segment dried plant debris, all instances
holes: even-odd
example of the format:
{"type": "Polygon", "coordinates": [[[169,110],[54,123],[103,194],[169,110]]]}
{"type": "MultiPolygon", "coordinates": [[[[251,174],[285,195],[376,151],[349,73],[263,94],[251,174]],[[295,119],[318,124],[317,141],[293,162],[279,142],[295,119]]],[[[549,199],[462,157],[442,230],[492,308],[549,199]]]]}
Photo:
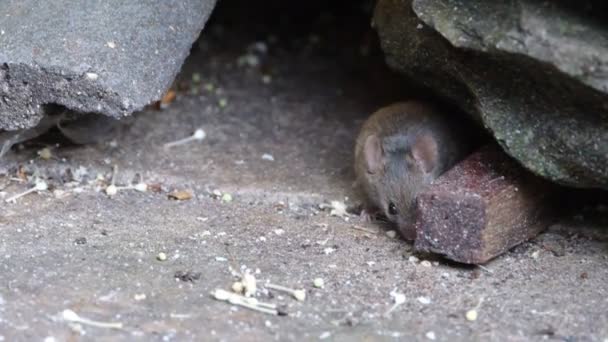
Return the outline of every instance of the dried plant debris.
{"type": "Polygon", "coordinates": [[[189,200],[193,198],[193,194],[191,191],[187,190],[176,190],[168,194],[168,198],[171,199],[181,201],[189,200]]]}
{"type": "Polygon", "coordinates": [[[180,270],[175,272],[174,277],[179,280],[183,282],[190,282],[192,283],[200,279],[202,274],[201,272],[183,271],[180,270]]]}
{"type": "Polygon", "coordinates": [[[203,141],[206,137],[206,133],[202,128],[198,128],[191,136],[185,138],[170,142],[164,144],[164,148],[168,149],[177,146],[181,145],[186,144],[193,141],[203,141]]]}
{"type": "Polygon", "coordinates": [[[258,301],[256,298],[248,297],[234,293],[229,292],[225,290],[220,289],[216,289],[210,293],[214,299],[227,302],[231,304],[247,308],[256,311],[264,313],[273,315],[286,316],[287,314],[285,311],[279,310],[275,304],[267,303],[258,301]]]}
{"type": "Polygon", "coordinates": [[[484,298],[480,298],[477,304],[474,308],[467,310],[465,314],[465,317],[467,321],[475,321],[477,320],[479,315],[478,312],[478,311],[484,300],[484,298]]]}
{"type": "Polygon", "coordinates": [[[61,317],[63,320],[67,322],[81,324],[100,328],[121,329],[123,328],[123,323],[119,322],[105,322],[97,321],[86,318],[80,316],[72,310],[67,309],[62,312],[61,317]]]}
{"type": "Polygon", "coordinates": [[[295,299],[299,301],[304,301],[306,298],[306,291],[303,289],[294,289],[283,286],[270,283],[263,284],[265,288],[282,292],[286,293],[293,297],[295,299]]]}
{"type": "Polygon", "coordinates": [[[387,317],[398,307],[406,302],[406,298],[405,294],[398,292],[397,293],[397,289],[394,289],[394,290],[390,292],[390,295],[393,299],[393,304],[384,314],[385,317],[387,317]]]}
{"type": "Polygon", "coordinates": [[[249,272],[250,271],[245,271],[242,275],[240,280],[232,284],[232,290],[236,293],[245,295],[247,297],[252,297],[256,295],[257,289],[257,281],[254,275],[249,272]]]}
{"type": "Polygon", "coordinates": [[[177,96],[177,94],[175,90],[171,89],[169,89],[163,96],[160,101],[160,108],[163,109],[167,108],[170,104],[174,102],[177,96]]]}
{"type": "Polygon", "coordinates": [[[12,203],[16,202],[16,200],[22,197],[34,192],[40,192],[47,191],[49,187],[48,188],[48,184],[45,181],[41,180],[37,180],[34,186],[31,188],[21,193],[12,196],[5,200],[8,203],[12,203]]]}

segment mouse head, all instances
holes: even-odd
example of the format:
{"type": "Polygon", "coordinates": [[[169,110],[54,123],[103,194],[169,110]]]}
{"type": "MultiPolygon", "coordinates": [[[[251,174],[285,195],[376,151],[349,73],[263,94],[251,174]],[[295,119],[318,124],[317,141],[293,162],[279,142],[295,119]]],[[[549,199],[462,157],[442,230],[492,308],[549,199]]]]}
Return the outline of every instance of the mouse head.
{"type": "Polygon", "coordinates": [[[419,191],[430,184],[436,176],[439,160],[437,141],[430,133],[421,133],[412,137],[393,137],[381,138],[375,135],[368,136],[364,145],[363,153],[368,179],[368,194],[372,201],[391,222],[395,223],[406,238],[414,238],[414,213],[415,199],[419,191]]]}

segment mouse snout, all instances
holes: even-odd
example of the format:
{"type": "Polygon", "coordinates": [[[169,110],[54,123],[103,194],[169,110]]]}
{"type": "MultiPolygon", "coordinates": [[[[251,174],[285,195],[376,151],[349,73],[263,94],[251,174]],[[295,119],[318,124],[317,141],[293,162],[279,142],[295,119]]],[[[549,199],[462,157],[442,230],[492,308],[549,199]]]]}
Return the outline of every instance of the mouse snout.
{"type": "Polygon", "coordinates": [[[397,224],[398,228],[403,237],[408,240],[414,240],[416,237],[416,231],[414,222],[410,220],[401,220],[401,218],[397,224]]]}

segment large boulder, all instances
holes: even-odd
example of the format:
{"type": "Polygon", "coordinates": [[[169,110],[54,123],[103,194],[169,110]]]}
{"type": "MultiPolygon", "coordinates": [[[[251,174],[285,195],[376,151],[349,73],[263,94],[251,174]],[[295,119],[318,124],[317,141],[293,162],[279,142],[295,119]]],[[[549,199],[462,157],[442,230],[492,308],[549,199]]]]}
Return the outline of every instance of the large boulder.
{"type": "Polygon", "coordinates": [[[4,0],[0,6],[0,130],[14,130],[34,127],[45,113],[45,104],[56,104],[81,112],[93,112],[119,117],[140,109],[163,94],[170,85],[207,20],[215,4],[215,0],[188,0],[182,1],[108,0],[100,1],[78,0],[57,0],[49,1],[27,0],[4,0]]]}
{"type": "Polygon", "coordinates": [[[608,21],[602,20],[607,6],[599,1],[547,1],[525,0],[499,1],[465,0],[379,0],[374,16],[374,24],[379,34],[389,65],[431,88],[438,94],[470,114],[488,129],[505,151],[535,173],[562,184],[579,187],[608,189],[608,59],[608,21]]]}

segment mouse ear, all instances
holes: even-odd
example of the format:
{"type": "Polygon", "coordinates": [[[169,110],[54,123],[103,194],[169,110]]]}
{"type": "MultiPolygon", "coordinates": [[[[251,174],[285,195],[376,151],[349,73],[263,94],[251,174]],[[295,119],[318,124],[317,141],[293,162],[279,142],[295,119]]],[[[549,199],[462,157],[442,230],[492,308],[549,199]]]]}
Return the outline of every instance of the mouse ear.
{"type": "Polygon", "coordinates": [[[376,135],[371,135],[366,138],[363,151],[368,173],[373,174],[378,172],[382,169],[383,165],[383,152],[380,140],[376,135]]]}
{"type": "Polygon", "coordinates": [[[411,155],[415,162],[419,165],[423,172],[429,173],[437,166],[438,158],[438,147],[436,141],[430,133],[426,133],[420,135],[413,144],[411,148],[411,155]]]}

